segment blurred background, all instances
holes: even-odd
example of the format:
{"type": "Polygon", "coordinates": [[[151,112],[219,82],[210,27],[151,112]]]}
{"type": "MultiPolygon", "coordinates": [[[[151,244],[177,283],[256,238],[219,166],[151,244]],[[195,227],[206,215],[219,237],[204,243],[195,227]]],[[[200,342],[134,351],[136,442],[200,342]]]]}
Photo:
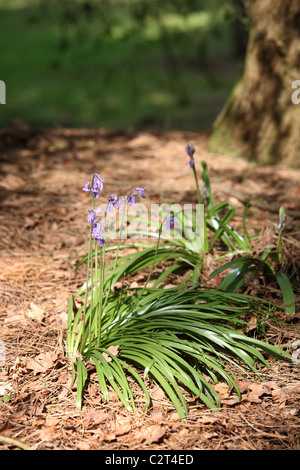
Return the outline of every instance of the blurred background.
{"type": "Polygon", "coordinates": [[[6,83],[6,106],[0,106],[0,127],[8,125],[12,119],[21,119],[33,127],[53,126],[78,127],[103,127],[115,130],[153,130],[166,131],[174,129],[208,131],[223,107],[242,71],[248,38],[248,19],[241,0],[8,0],[0,0],[0,79],[6,83]]]}

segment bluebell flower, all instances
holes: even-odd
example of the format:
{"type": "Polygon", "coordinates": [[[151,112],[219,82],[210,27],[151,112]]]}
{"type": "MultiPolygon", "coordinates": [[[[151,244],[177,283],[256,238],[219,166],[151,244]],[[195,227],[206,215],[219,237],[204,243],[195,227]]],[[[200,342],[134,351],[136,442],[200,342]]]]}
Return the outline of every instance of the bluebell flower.
{"type": "Polygon", "coordinates": [[[178,222],[176,221],[174,217],[170,216],[167,216],[166,219],[165,229],[169,231],[170,231],[174,230],[175,226],[178,226],[178,222]]]}
{"type": "Polygon", "coordinates": [[[281,207],[279,211],[279,224],[277,226],[278,231],[279,231],[285,226],[286,222],[286,212],[284,208],[285,207],[281,207]]]}
{"type": "Polygon", "coordinates": [[[134,188],[130,194],[127,200],[127,204],[131,205],[135,205],[136,204],[137,196],[135,192],[136,191],[141,198],[146,199],[145,192],[144,194],[145,188],[138,187],[134,187],[134,188]]]}
{"type": "Polygon", "coordinates": [[[113,194],[108,197],[108,205],[106,211],[107,213],[111,213],[112,212],[114,207],[117,207],[115,208],[119,209],[119,199],[117,195],[115,194],[113,194]],[[118,203],[118,207],[117,205],[118,203]]]}
{"type": "Polygon", "coordinates": [[[99,174],[95,173],[93,176],[93,180],[86,183],[83,189],[83,191],[90,192],[91,196],[92,196],[95,198],[101,197],[99,193],[103,191],[103,181],[104,181],[99,174]],[[93,181],[93,187],[91,187],[92,183],[93,181]]]}
{"type": "Polygon", "coordinates": [[[119,198],[115,205],[115,208],[119,210],[121,205],[121,198],[119,198]]]}
{"type": "Polygon", "coordinates": [[[193,156],[195,152],[195,147],[194,149],[193,145],[191,145],[187,144],[185,148],[187,155],[191,158],[193,158],[193,156]]]}
{"type": "Polygon", "coordinates": [[[92,210],[88,212],[88,223],[93,224],[97,223],[96,222],[96,217],[95,210],[92,210]]]}
{"type": "Polygon", "coordinates": [[[127,202],[128,205],[132,205],[136,204],[136,195],[133,193],[129,195],[127,202]]]}
{"type": "Polygon", "coordinates": [[[135,187],[134,190],[136,190],[140,196],[141,197],[144,199],[146,199],[145,192],[144,194],[145,188],[137,187],[135,187]]]}
{"type": "Polygon", "coordinates": [[[90,191],[90,187],[91,181],[87,181],[89,182],[86,182],[84,187],[83,190],[84,191],[88,192],[90,191]]]}
{"type": "Polygon", "coordinates": [[[194,168],[194,157],[195,149],[193,145],[186,144],[185,150],[187,154],[190,158],[189,164],[192,169],[194,168]]]}
{"type": "Polygon", "coordinates": [[[98,191],[102,192],[103,190],[103,182],[104,180],[99,174],[95,173],[93,177],[93,190],[94,192],[98,191]]]}
{"type": "Polygon", "coordinates": [[[102,229],[103,224],[101,222],[97,221],[93,226],[92,233],[92,237],[93,237],[95,241],[99,242],[100,246],[103,246],[105,243],[105,236],[102,229]]]}

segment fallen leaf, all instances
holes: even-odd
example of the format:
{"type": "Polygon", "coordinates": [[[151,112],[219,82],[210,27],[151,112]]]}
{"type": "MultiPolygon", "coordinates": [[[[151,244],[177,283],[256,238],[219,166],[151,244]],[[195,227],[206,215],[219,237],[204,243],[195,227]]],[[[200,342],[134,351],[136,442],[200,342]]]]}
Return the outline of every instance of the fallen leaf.
{"type": "Polygon", "coordinates": [[[2,396],[7,395],[11,390],[12,392],[12,385],[10,383],[6,382],[0,382],[0,396],[2,396]]]}
{"type": "Polygon", "coordinates": [[[115,424],[115,432],[116,436],[120,436],[126,434],[131,430],[131,426],[130,419],[126,418],[121,418],[117,420],[115,424]]]}
{"type": "Polygon", "coordinates": [[[279,404],[279,406],[283,406],[289,400],[299,398],[300,394],[300,386],[298,385],[294,385],[289,387],[281,388],[276,389],[278,390],[273,390],[272,395],[274,402],[279,404]]]}
{"type": "Polygon", "coordinates": [[[265,389],[264,384],[251,384],[250,389],[250,390],[247,394],[245,398],[252,403],[260,403],[261,401],[260,397],[267,392],[266,387],[265,389]]]}
{"type": "Polygon", "coordinates": [[[151,418],[159,420],[162,420],[163,416],[163,414],[161,410],[156,408],[154,408],[151,414],[151,418]]]}
{"type": "Polygon", "coordinates": [[[44,373],[49,370],[53,368],[55,361],[57,357],[54,353],[48,352],[44,353],[42,353],[35,357],[34,359],[30,358],[26,363],[26,368],[32,370],[33,370],[35,376],[39,373],[44,373]]]}
{"type": "Polygon", "coordinates": [[[210,424],[214,423],[219,420],[219,417],[218,417],[211,415],[202,415],[197,417],[197,423],[206,424],[210,424]]]}
{"type": "Polygon", "coordinates": [[[61,417],[54,416],[48,415],[46,418],[45,423],[46,421],[46,427],[50,427],[57,426],[61,419],[61,417]]]}
{"type": "MultiPolygon", "coordinates": [[[[119,347],[118,345],[116,346],[112,346],[114,345],[108,347],[110,348],[107,348],[107,352],[108,350],[112,355],[117,356],[119,347]]],[[[104,352],[103,351],[102,356],[107,360],[105,361],[109,362],[113,359],[109,355],[104,352]]]]}
{"type": "Polygon", "coordinates": [[[162,388],[158,387],[151,393],[151,398],[155,400],[162,400],[166,398],[166,397],[165,393],[162,388]]]}
{"type": "Polygon", "coordinates": [[[130,284],[130,288],[135,289],[133,288],[138,288],[139,286],[139,284],[135,281],[130,284]]]}
{"type": "Polygon", "coordinates": [[[91,425],[97,425],[106,421],[111,418],[111,415],[105,411],[95,411],[91,410],[85,417],[83,423],[85,427],[89,427],[91,425]]]}
{"type": "Polygon", "coordinates": [[[54,425],[50,426],[44,426],[40,431],[40,436],[39,436],[42,441],[46,440],[53,437],[56,433],[56,426],[54,425]]]}
{"type": "Polygon", "coordinates": [[[36,320],[40,322],[43,320],[44,316],[44,308],[31,302],[30,305],[30,309],[28,309],[27,314],[29,318],[36,320]]]}
{"type": "Polygon", "coordinates": [[[109,433],[105,433],[100,429],[96,429],[94,432],[94,433],[101,442],[103,441],[107,441],[110,442],[116,439],[116,434],[113,432],[109,433]]]}
{"type": "Polygon", "coordinates": [[[219,395],[221,399],[226,398],[228,398],[230,393],[229,390],[228,385],[225,383],[220,383],[222,382],[215,384],[214,383],[213,387],[217,392],[219,395]]]}
{"type": "Polygon", "coordinates": [[[157,425],[153,425],[149,426],[145,426],[140,429],[134,437],[133,439],[140,443],[142,442],[146,444],[150,444],[154,442],[156,442],[163,437],[166,431],[166,427],[165,426],[157,425]]]}

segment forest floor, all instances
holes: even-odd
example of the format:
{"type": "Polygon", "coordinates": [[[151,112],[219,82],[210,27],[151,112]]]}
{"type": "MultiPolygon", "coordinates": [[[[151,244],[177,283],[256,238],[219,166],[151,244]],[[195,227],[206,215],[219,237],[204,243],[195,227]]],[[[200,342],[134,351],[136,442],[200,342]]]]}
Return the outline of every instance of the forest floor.
{"type": "MultiPolygon", "coordinates": [[[[296,289],[296,298],[298,302],[300,246],[299,224],[300,216],[300,172],[283,166],[258,168],[246,161],[213,154],[207,151],[208,135],[185,132],[170,132],[162,135],[150,133],[115,133],[104,130],[70,129],[48,129],[35,132],[17,121],[12,127],[0,131],[1,172],[0,177],[1,212],[0,217],[0,296],[0,338],[2,346],[2,361],[0,365],[0,449],[73,450],[77,449],[130,450],[300,450],[299,365],[270,359],[271,369],[261,367],[261,379],[252,375],[240,377],[241,401],[222,384],[217,386],[223,406],[219,412],[209,411],[192,397],[189,402],[190,414],[186,422],[181,422],[172,406],[160,389],[151,384],[152,407],[144,414],[143,401],[137,395],[137,410],[134,414],[127,412],[112,393],[109,403],[103,403],[95,377],[91,375],[82,410],[76,409],[76,390],[70,388],[71,369],[65,355],[65,339],[68,299],[85,281],[85,270],[75,271],[76,262],[86,253],[87,231],[86,215],[91,201],[81,189],[96,171],[105,179],[105,194],[125,194],[135,186],[145,186],[147,197],[158,203],[162,196],[173,203],[197,202],[193,177],[184,149],[187,142],[194,143],[196,163],[206,160],[216,202],[227,200],[236,208],[235,225],[241,228],[244,205],[251,196],[247,225],[250,232],[260,232],[255,249],[259,255],[268,244],[274,244],[274,224],[278,222],[279,206],[284,205],[288,215],[288,224],[284,236],[284,269],[296,289]],[[3,344],[6,349],[3,362],[3,344]]],[[[291,318],[279,311],[276,320],[267,324],[267,339],[273,344],[285,347],[290,353],[290,344],[300,337],[299,312],[291,318]]],[[[277,285],[267,286],[259,278],[250,287],[249,291],[283,305],[277,285]]],[[[214,255],[208,256],[203,275],[205,279],[215,267],[214,255]]],[[[145,277],[141,273],[128,279],[128,283],[142,283],[145,277]]],[[[259,320],[253,317],[253,330],[259,320]]]]}

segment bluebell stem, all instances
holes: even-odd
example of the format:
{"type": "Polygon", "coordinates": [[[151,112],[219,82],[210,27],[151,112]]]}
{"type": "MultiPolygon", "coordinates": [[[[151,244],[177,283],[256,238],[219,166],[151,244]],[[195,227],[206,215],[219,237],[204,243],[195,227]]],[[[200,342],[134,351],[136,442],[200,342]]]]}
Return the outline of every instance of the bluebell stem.
{"type": "MultiPolygon", "coordinates": [[[[194,158],[195,149],[193,145],[187,144],[185,148],[185,150],[187,154],[190,158],[189,164],[193,171],[195,181],[196,185],[198,204],[203,204],[204,202],[207,197],[207,188],[203,187],[201,192],[200,190],[196,168],[194,158]]],[[[208,250],[207,228],[205,215],[204,218],[204,245],[202,251],[207,252],[208,250]]]]}

